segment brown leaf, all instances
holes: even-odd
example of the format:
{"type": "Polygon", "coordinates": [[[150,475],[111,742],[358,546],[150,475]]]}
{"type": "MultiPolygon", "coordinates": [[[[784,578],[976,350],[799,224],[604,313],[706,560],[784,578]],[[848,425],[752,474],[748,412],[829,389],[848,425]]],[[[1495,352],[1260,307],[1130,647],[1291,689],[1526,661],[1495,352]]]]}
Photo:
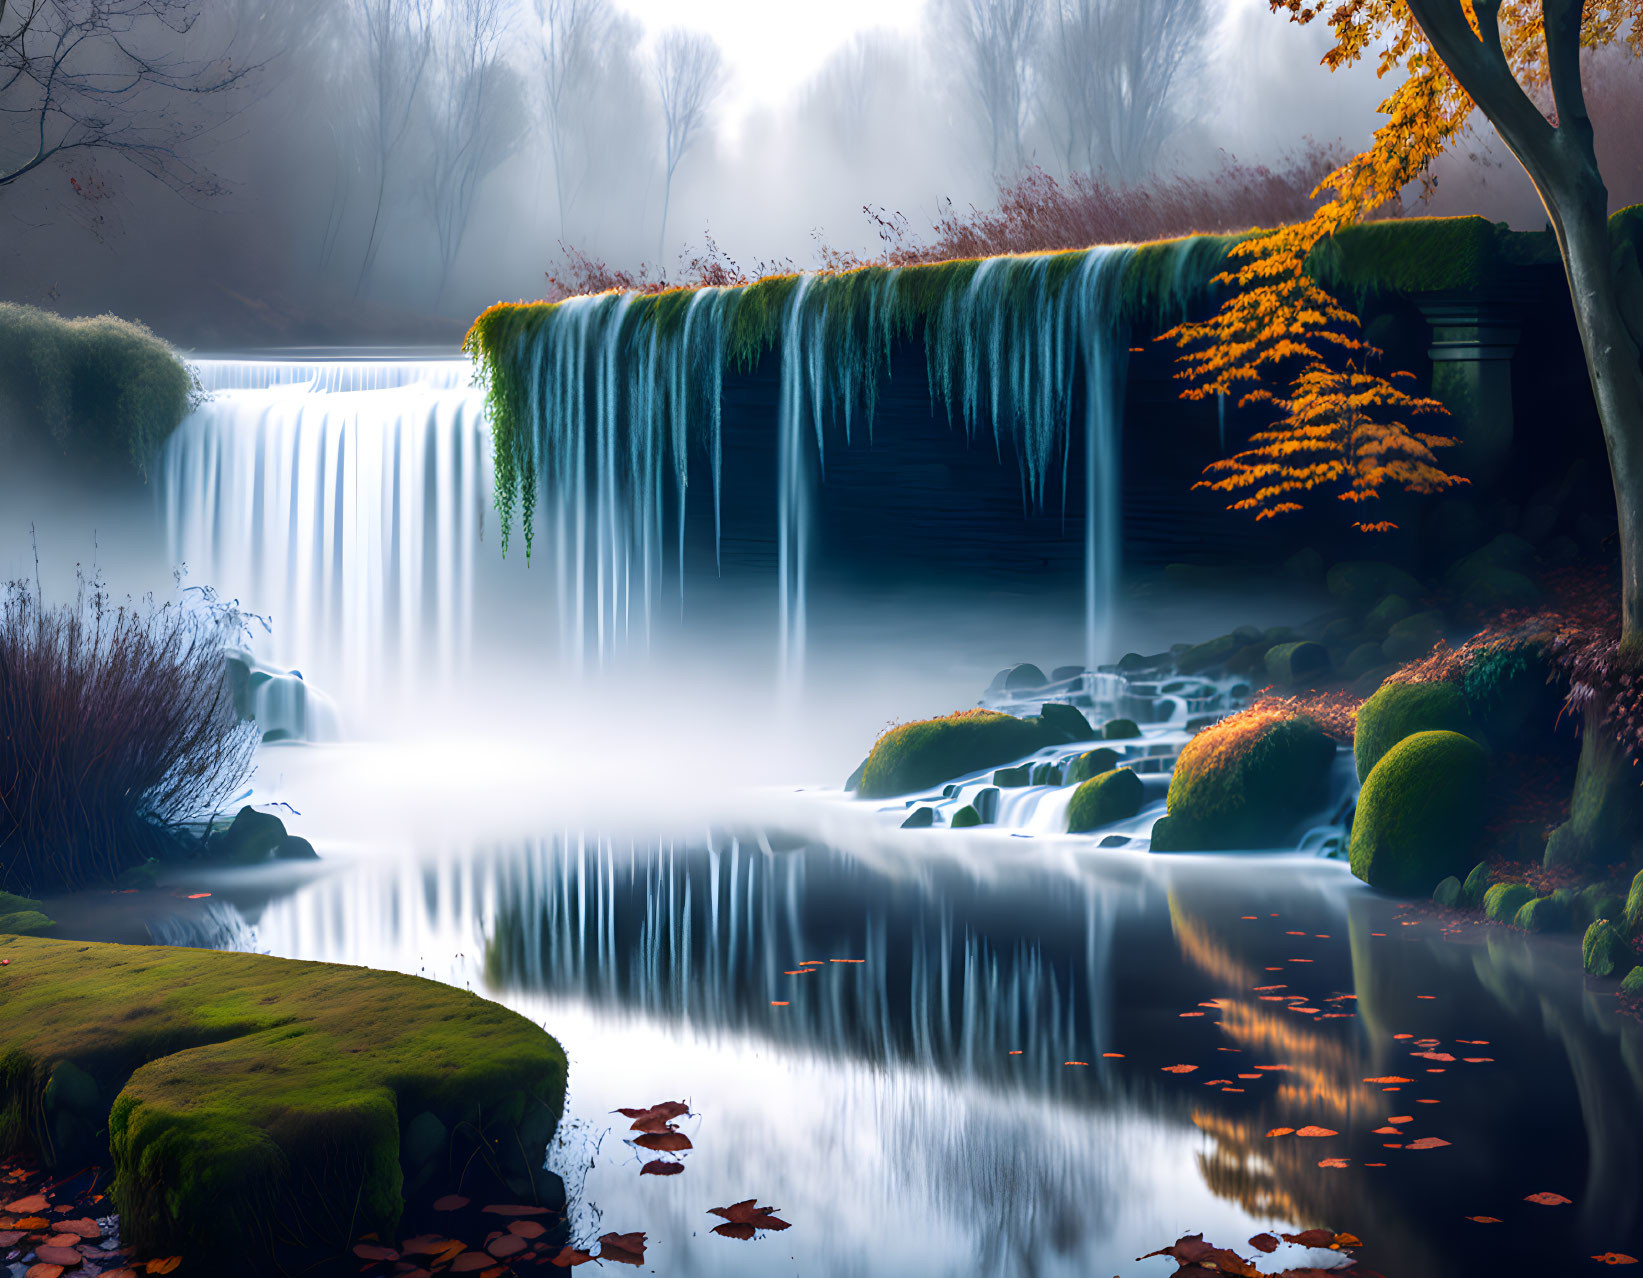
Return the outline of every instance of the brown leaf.
{"type": "Polygon", "coordinates": [[[1412,1150],[1425,1150],[1449,1146],[1452,1143],[1437,1137],[1424,1137],[1407,1143],[1406,1148],[1412,1150]]]}
{"type": "Polygon", "coordinates": [[[182,1264],[182,1256],[172,1256],[164,1258],[151,1260],[146,1263],[146,1270],[149,1275],[163,1275],[172,1273],[182,1264]]]}
{"type": "MultiPolygon", "coordinates": [[[[782,1221],[774,1215],[776,1208],[757,1206],[757,1199],[747,1199],[725,1208],[709,1208],[709,1214],[717,1215],[733,1225],[743,1225],[760,1230],[784,1230],[790,1227],[788,1222],[782,1221]]],[[[716,1228],[714,1232],[725,1232],[720,1228],[716,1228]]],[[[738,1233],[729,1236],[742,1236],[738,1233]]]]}
{"type": "Polygon", "coordinates": [[[684,1169],[683,1164],[664,1160],[652,1160],[641,1167],[640,1175],[647,1175],[668,1176],[682,1173],[684,1169]]]}
{"type": "Polygon", "coordinates": [[[81,1263],[82,1257],[74,1247],[55,1246],[43,1244],[37,1247],[35,1251],[38,1260],[44,1264],[60,1266],[65,1269],[77,1266],[81,1263]]]}
{"type": "Polygon", "coordinates": [[[447,1212],[461,1210],[469,1205],[470,1200],[460,1195],[452,1194],[437,1199],[433,1204],[433,1210],[440,1212],[447,1212]]]}
{"type": "Polygon", "coordinates": [[[1333,1230],[1314,1228],[1294,1234],[1281,1234],[1283,1241],[1300,1246],[1312,1248],[1328,1247],[1336,1240],[1333,1230]]]}
{"type": "Polygon", "coordinates": [[[1572,1201],[1568,1198],[1552,1192],[1543,1191],[1526,1196],[1525,1201],[1547,1206],[1566,1205],[1572,1201]]]}
{"type": "Polygon", "coordinates": [[[547,1232],[546,1228],[535,1221],[517,1220],[509,1224],[508,1231],[523,1239],[534,1240],[543,1237],[547,1232]]]}
{"type": "Polygon", "coordinates": [[[486,1244],[486,1250],[490,1255],[498,1259],[504,1259],[524,1251],[529,1245],[524,1238],[510,1232],[499,1235],[486,1244]]]}
{"type": "Polygon", "coordinates": [[[549,1262],[558,1267],[572,1267],[593,1261],[595,1258],[588,1252],[573,1248],[567,1245],[549,1262]]]}
{"type": "Polygon", "coordinates": [[[1382,1076],[1363,1079],[1364,1083],[1379,1085],[1403,1085],[1413,1083],[1412,1079],[1399,1076],[1382,1076]]]}
{"type": "Polygon", "coordinates": [[[30,1266],[26,1272],[25,1278],[60,1278],[65,1269],[60,1265],[49,1263],[37,1263],[30,1266]]]}
{"type": "Polygon", "coordinates": [[[690,1109],[685,1102],[665,1102],[643,1109],[622,1108],[613,1111],[633,1120],[630,1130],[652,1133],[659,1133],[670,1130],[670,1120],[690,1113],[690,1109]]]}
{"type": "Polygon", "coordinates": [[[1332,1137],[1338,1135],[1337,1131],[1319,1126],[1309,1125],[1296,1130],[1295,1134],[1299,1137],[1315,1138],[1332,1137]]]}
{"type": "Polygon", "coordinates": [[[599,1261],[611,1261],[640,1267],[644,1263],[645,1235],[642,1231],[624,1234],[609,1233],[598,1239],[602,1247],[598,1256],[599,1261]]]}
{"type": "Polygon", "coordinates": [[[1199,1067],[1191,1064],[1177,1064],[1168,1066],[1162,1067],[1162,1072],[1167,1072],[1177,1074],[1183,1074],[1196,1071],[1199,1067]]]}
{"type": "Polygon", "coordinates": [[[1321,1168],[1339,1169],[1343,1169],[1349,1166],[1349,1160],[1342,1158],[1329,1158],[1320,1161],[1317,1165],[1321,1168]]]}
{"type": "Polygon", "coordinates": [[[464,1251],[452,1261],[449,1272],[454,1273],[475,1273],[488,1268],[492,1265],[493,1261],[489,1255],[481,1251],[464,1251]]]}
{"type": "Polygon", "coordinates": [[[1261,1233],[1249,1239],[1249,1244],[1263,1253],[1271,1254],[1280,1244],[1279,1239],[1268,1233],[1261,1233]]]}
{"type": "Polygon", "coordinates": [[[1294,1134],[1295,1129],[1286,1127],[1277,1127],[1270,1130],[1265,1134],[1267,1138],[1279,1137],[1294,1134]]]}
{"type": "Polygon", "coordinates": [[[676,1153],[693,1148],[692,1143],[688,1137],[679,1132],[669,1131],[655,1134],[646,1133],[636,1138],[634,1143],[640,1147],[650,1151],[676,1153]]]}
{"type": "Polygon", "coordinates": [[[1491,1216],[1481,1215],[1475,1215],[1466,1217],[1469,1220],[1477,1223],[1490,1224],[1502,1223],[1500,1219],[1491,1216]]]}
{"type": "Polygon", "coordinates": [[[31,1195],[5,1204],[3,1209],[9,1213],[28,1215],[48,1209],[48,1200],[42,1195],[31,1195]]]}
{"type": "Polygon", "coordinates": [[[1181,1267],[1176,1275],[1194,1272],[1202,1264],[1204,1272],[1236,1275],[1240,1278],[1260,1278],[1259,1270],[1232,1251],[1208,1245],[1200,1234],[1183,1236],[1169,1247],[1139,1258],[1143,1260],[1156,1256],[1164,1256],[1175,1259],[1181,1267]]]}
{"type": "Polygon", "coordinates": [[[406,1255],[423,1255],[432,1256],[437,1255],[451,1245],[451,1241],[438,1235],[420,1235],[404,1241],[400,1250],[406,1255]]]}
{"type": "Polygon", "coordinates": [[[73,1234],[83,1239],[92,1240],[99,1240],[102,1236],[101,1229],[94,1220],[87,1218],[78,1218],[58,1222],[55,1227],[61,1232],[73,1234]]]}
{"type": "Polygon", "coordinates": [[[397,1261],[401,1254],[395,1249],[372,1243],[361,1243],[355,1245],[352,1250],[354,1255],[363,1260],[370,1261],[397,1261]]]}
{"type": "Polygon", "coordinates": [[[1627,1265],[1639,1263],[1635,1257],[1621,1253],[1608,1252],[1596,1255],[1591,1258],[1601,1264],[1610,1265],[1627,1265]]]}

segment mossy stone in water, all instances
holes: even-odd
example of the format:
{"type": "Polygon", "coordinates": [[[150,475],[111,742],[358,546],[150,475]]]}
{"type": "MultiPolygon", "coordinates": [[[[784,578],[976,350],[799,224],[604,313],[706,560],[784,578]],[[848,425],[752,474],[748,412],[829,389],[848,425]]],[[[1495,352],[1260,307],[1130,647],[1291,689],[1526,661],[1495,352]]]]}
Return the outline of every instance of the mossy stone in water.
{"type": "Polygon", "coordinates": [[[1582,956],[1585,973],[1599,977],[1609,977],[1635,966],[1635,956],[1619,929],[1607,918],[1599,918],[1591,923],[1585,932],[1582,943],[1582,956]]]}
{"type": "Polygon", "coordinates": [[[1471,727],[1467,701],[1457,686],[1444,681],[1414,683],[1394,682],[1384,684],[1360,706],[1357,716],[1354,744],[1354,758],[1360,782],[1366,780],[1374,766],[1396,744],[1417,732],[1437,730],[1466,734],[1471,727]]]}
{"type": "Polygon", "coordinates": [[[1568,906],[1549,896],[1532,899],[1521,906],[1514,917],[1514,925],[1529,932],[1555,932],[1568,930],[1572,922],[1568,906]]]}
{"type": "Polygon", "coordinates": [[[1322,645],[1307,641],[1279,643],[1266,651],[1264,658],[1265,668],[1269,679],[1280,687],[1293,689],[1313,686],[1328,673],[1330,663],[1327,651],[1322,645]]]}
{"type": "Polygon", "coordinates": [[[1396,893],[1425,895],[1443,877],[1461,872],[1470,862],[1481,831],[1488,757],[1480,745],[1459,733],[1443,731],[1417,732],[1394,745],[1376,764],[1363,784],[1351,830],[1349,857],[1352,873],[1372,886],[1396,893]]]}
{"type": "Polygon", "coordinates": [[[0,934],[27,936],[40,935],[56,927],[56,923],[43,913],[39,901],[0,891],[0,934]]]}
{"type": "Polygon", "coordinates": [[[0,1057],[7,1061],[9,1084],[0,1102],[0,1126],[10,1150],[24,1150],[69,1170],[97,1158],[104,1128],[124,1244],[210,1266],[231,1255],[241,1273],[271,1270],[276,1241],[340,1254],[364,1232],[392,1237],[402,1215],[402,1179],[420,1170],[402,1162],[406,1129],[419,1113],[433,1114],[452,1136],[440,1165],[471,1168],[471,1193],[529,1195],[544,1183],[541,1162],[563,1107],[567,1064],[558,1043],[527,1019],[465,991],[418,978],[345,966],[191,949],[1,938],[0,1057]]]}
{"type": "Polygon", "coordinates": [[[1158,851],[1194,851],[1267,848],[1277,846],[1303,817],[1319,808],[1325,800],[1335,744],[1310,718],[1278,710],[1245,711],[1199,732],[1185,747],[1169,782],[1168,815],[1153,828],[1152,847],[1158,851]]]}
{"type": "Polygon", "coordinates": [[[1097,740],[1097,734],[1081,711],[1072,706],[1056,702],[1049,702],[1042,706],[1039,716],[1047,731],[1060,732],[1068,743],[1097,740]]]}
{"type": "Polygon", "coordinates": [[[1630,997],[1643,997],[1643,966],[1634,965],[1621,982],[1621,992],[1630,997]]]}
{"type": "Polygon", "coordinates": [[[1133,719],[1121,718],[1116,718],[1105,723],[1102,730],[1102,738],[1109,740],[1134,739],[1143,736],[1139,726],[1133,719]]]}
{"type": "Polygon", "coordinates": [[[927,805],[919,805],[904,820],[901,824],[902,829],[912,829],[931,828],[934,824],[935,810],[927,805]]]}
{"type": "Polygon", "coordinates": [[[1233,654],[1246,645],[1229,633],[1189,648],[1179,655],[1176,661],[1177,670],[1182,674],[1198,673],[1224,664],[1233,654]]]}
{"type": "Polygon", "coordinates": [[[1083,753],[1067,764],[1065,782],[1069,784],[1078,784],[1117,767],[1120,759],[1118,752],[1109,748],[1103,747],[1083,753]]]}
{"type": "Polygon", "coordinates": [[[950,823],[950,828],[967,828],[979,826],[983,824],[981,817],[973,805],[965,805],[957,810],[952,817],[950,823]]]}
{"type": "Polygon", "coordinates": [[[1135,772],[1126,768],[1106,772],[1082,783],[1074,793],[1068,807],[1068,832],[1073,833],[1086,832],[1115,821],[1135,816],[1142,806],[1144,789],[1143,784],[1135,772]]]}
{"type": "Polygon", "coordinates": [[[217,834],[211,840],[210,851],[213,856],[231,864],[253,864],[274,858],[288,835],[281,820],[272,814],[260,812],[248,804],[240,810],[227,830],[217,834]]]}
{"type": "Polygon", "coordinates": [[[1433,897],[1434,903],[1447,908],[1455,908],[1460,901],[1462,893],[1462,883],[1456,876],[1450,876],[1443,879],[1434,890],[1433,897]]]}
{"type": "Polygon", "coordinates": [[[1483,898],[1484,914],[1492,921],[1514,923],[1519,910],[1535,898],[1533,889],[1522,883],[1496,883],[1487,890],[1483,898]]]}
{"type": "Polygon", "coordinates": [[[1461,903],[1469,908],[1480,908],[1485,894],[1493,882],[1493,875],[1487,863],[1478,862],[1467,875],[1462,886],[1461,903]]]}
{"type": "Polygon", "coordinates": [[[860,777],[859,794],[865,798],[879,798],[925,790],[958,777],[1004,764],[1063,740],[1060,733],[1047,729],[1040,717],[1021,718],[987,710],[972,710],[950,716],[900,725],[882,735],[870,754],[860,777]]]}
{"type": "Polygon", "coordinates": [[[1629,936],[1636,936],[1643,927],[1643,869],[1634,876],[1626,896],[1622,915],[1624,930],[1629,936]]]}
{"type": "Polygon", "coordinates": [[[1013,767],[995,770],[992,777],[992,785],[1002,788],[1020,788],[1032,784],[1031,777],[1034,764],[1027,763],[1013,767]]]}

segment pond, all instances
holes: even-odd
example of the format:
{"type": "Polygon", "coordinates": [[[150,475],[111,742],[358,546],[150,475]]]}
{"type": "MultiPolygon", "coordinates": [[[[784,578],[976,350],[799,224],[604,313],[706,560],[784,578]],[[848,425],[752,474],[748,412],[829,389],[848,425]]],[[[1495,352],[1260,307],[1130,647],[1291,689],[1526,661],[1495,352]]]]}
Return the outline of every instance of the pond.
{"type": "MultiPolygon", "coordinates": [[[[188,884],[212,897],[174,902],[151,924],[158,938],[401,970],[471,988],[518,1010],[560,1037],[571,1059],[568,1113],[548,1163],[568,1184],[571,1242],[643,1230],[646,1269],[659,1274],[1164,1274],[1169,1261],[1136,1259],[1188,1232],[1243,1250],[1253,1234],[1323,1225],[1363,1238],[1362,1261],[1393,1278],[1479,1273],[1580,1272],[1600,1253],[1640,1251],[1643,1028],[1616,1016],[1613,996],[1585,992],[1576,944],[1445,917],[1368,892],[1336,861],[1301,855],[1163,856],[998,831],[903,831],[833,793],[763,794],[693,828],[552,821],[463,842],[444,831],[372,841],[360,812],[318,870],[196,873],[188,884]],[[754,1198],[792,1227],[744,1240],[715,1235],[709,1210],[754,1198]],[[645,1141],[616,1110],[688,1102],[673,1126],[686,1140],[645,1141]]],[[[351,793],[372,748],[265,749],[291,791],[351,793]]],[[[303,827],[325,848],[323,804],[303,827]]]]}

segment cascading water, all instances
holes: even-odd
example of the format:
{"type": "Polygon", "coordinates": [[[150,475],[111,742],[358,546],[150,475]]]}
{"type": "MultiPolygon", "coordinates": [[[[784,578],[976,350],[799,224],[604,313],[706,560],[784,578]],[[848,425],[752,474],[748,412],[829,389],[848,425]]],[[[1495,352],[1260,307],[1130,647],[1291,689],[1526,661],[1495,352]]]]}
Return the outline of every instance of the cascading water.
{"type": "Polygon", "coordinates": [[[480,392],[473,388],[473,366],[467,360],[200,360],[191,367],[210,398],[172,435],[156,472],[171,560],[244,610],[268,619],[269,632],[253,626],[259,657],[294,668],[345,705],[356,709],[387,695],[405,696],[424,680],[453,676],[471,648],[474,564],[490,499],[491,465],[480,392]]]}

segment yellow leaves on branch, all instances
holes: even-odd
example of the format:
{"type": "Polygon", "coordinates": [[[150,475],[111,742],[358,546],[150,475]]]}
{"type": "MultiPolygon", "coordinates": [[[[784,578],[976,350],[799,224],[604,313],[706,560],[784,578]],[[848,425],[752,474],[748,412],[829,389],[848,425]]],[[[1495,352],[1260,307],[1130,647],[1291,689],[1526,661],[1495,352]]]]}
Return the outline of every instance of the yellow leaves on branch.
{"type": "MultiPolygon", "coordinates": [[[[1355,337],[1360,321],[1307,275],[1305,265],[1315,246],[1428,178],[1431,163],[1467,129],[1474,104],[1434,51],[1404,0],[1267,0],[1272,10],[1304,25],[1322,17],[1333,29],[1334,43],[1324,60],[1333,71],[1375,56],[1378,77],[1399,77],[1379,109],[1385,119],[1370,147],[1328,176],[1312,194],[1320,203],[1309,220],[1249,237],[1230,250],[1231,267],[1215,280],[1233,290],[1218,312],[1206,320],[1184,323],[1163,336],[1177,343],[1185,399],[1230,395],[1242,406],[1270,401],[1284,416],[1251,438],[1252,449],[1212,464],[1199,486],[1241,496],[1228,509],[1255,511],[1257,519],[1300,510],[1296,495],[1335,485],[1342,500],[1362,503],[1390,485],[1425,494],[1466,482],[1443,471],[1432,451],[1456,441],[1412,430],[1405,418],[1445,411],[1434,401],[1409,395],[1368,368],[1378,354],[1355,337]],[[1287,397],[1269,389],[1268,378],[1290,379],[1287,397]],[[1348,360],[1345,370],[1331,368],[1329,356],[1348,360]]],[[[1500,52],[1525,92],[1540,101],[1549,79],[1542,0],[1484,0],[1491,21],[1485,34],[1474,0],[1451,0],[1481,39],[1499,39],[1500,52]]],[[[1581,44],[1592,48],[1622,40],[1643,55],[1643,0],[1585,0],[1581,44]]],[[[1383,531],[1393,526],[1383,521],[1356,525],[1366,531],[1383,531]]]]}

